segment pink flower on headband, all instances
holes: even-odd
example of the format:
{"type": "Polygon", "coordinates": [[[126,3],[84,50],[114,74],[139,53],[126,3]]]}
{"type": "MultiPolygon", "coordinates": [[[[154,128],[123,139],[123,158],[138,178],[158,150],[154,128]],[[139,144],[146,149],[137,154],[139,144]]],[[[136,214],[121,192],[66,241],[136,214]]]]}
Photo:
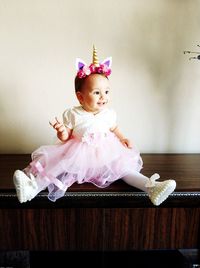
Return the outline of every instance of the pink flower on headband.
{"type": "Polygon", "coordinates": [[[90,67],[89,67],[85,65],[78,71],[77,75],[79,78],[83,78],[90,75],[91,74],[91,70],[90,67]]]}
{"type": "Polygon", "coordinates": [[[95,73],[96,68],[94,64],[90,64],[89,69],[90,67],[91,73],[95,73]]]}
{"type": "Polygon", "coordinates": [[[86,66],[85,65],[82,69],[85,74],[86,76],[87,74],[87,76],[91,74],[91,70],[90,67],[86,66]]]}
{"type": "Polygon", "coordinates": [[[79,78],[83,78],[87,76],[86,75],[84,71],[83,70],[79,70],[77,74],[77,75],[79,78]]]}
{"type": "Polygon", "coordinates": [[[97,72],[101,74],[105,74],[107,76],[111,74],[111,69],[109,68],[108,67],[106,64],[100,64],[100,65],[97,70],[97,72]]]}

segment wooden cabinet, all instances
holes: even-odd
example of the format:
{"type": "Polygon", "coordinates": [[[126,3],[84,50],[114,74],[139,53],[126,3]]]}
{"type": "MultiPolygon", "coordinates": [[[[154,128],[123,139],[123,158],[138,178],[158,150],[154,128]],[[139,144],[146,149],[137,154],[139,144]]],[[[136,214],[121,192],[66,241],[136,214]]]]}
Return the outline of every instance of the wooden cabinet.
{"type": "Polygon", "coordinates": [[[122,181],[116,182],[106,189],[100,189],[89,184],[73,185],[64,197],[54,203],[48,200],[46,191],[42,192],[30,202],[20,204],[17,199],[12,181],[12,175],[15,169],[25,167],[30,159],[30,155],[1,155],[0,184],[0,250],[30,250],[39,251],[43,250],[54,251],[122,251],[158,249],[200,249],[200,155],[165,155],[161,154],[151,155],[142,155],[144,162],[144,168],[142,172],[147,175],[151,175],[155,172],[160,173],[162,179],[174,178],[177,182],[177,188],[164,203],[157,207],[153,206],[149,200],[147,194],[127,185],[122,181]]]}

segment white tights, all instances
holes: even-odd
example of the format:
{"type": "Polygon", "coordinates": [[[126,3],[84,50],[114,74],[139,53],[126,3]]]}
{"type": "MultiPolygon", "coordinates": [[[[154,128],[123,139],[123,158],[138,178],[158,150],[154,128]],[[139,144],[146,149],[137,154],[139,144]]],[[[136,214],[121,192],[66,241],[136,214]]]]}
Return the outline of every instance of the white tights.
{"type": "Polygon", "coordinates": [[[146,182],[149,181],[149,178],[136,171],[131,172],[129,175],[128,175],[122,178],[122,180],[128,184],[141,190],[145,192],[147,192],[147,188],[145,186],[146,182]]]}

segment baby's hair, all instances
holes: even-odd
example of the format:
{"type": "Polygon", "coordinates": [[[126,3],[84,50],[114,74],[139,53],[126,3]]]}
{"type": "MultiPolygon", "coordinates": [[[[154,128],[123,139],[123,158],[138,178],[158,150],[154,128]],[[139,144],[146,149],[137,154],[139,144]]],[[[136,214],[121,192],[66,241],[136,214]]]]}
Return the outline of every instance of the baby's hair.
{"type": "Polygon", "coordinates": [[[74,81],[75,85],[75,92],[81,91],[81,89],[85,81],[86,77],[84,78],[79,78],[77,75],[75,78],[75,83],[74,81]]]}
{"type": "MultiPolygon", "coordinates": [[[[75,87],[75,92],[81,91],[81,87],[82,89],[84,82],[85,84],[85,80],[86,80],[88,76],[84,77],[85,78],[80,78],[77,76],[76,75],[74,83],[75,87]]],[[[108,79],[108,77],[103,74],[97,74],[100,75],[108,79]]]]}

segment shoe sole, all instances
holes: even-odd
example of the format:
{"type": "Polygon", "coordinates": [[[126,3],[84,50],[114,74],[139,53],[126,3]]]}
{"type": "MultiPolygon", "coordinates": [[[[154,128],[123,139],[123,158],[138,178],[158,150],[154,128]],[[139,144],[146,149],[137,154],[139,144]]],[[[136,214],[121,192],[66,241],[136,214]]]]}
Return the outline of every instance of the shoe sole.
{"type": "Polygon", "coordinates": [[[160,194],[154,201],[153,204],[157,206],[158,206],[169,197],[170,194],[175,190],[176,186],[176,182],[172,180],[169,180],[168,184],[166,185],[164,189],[160,194]]]}

